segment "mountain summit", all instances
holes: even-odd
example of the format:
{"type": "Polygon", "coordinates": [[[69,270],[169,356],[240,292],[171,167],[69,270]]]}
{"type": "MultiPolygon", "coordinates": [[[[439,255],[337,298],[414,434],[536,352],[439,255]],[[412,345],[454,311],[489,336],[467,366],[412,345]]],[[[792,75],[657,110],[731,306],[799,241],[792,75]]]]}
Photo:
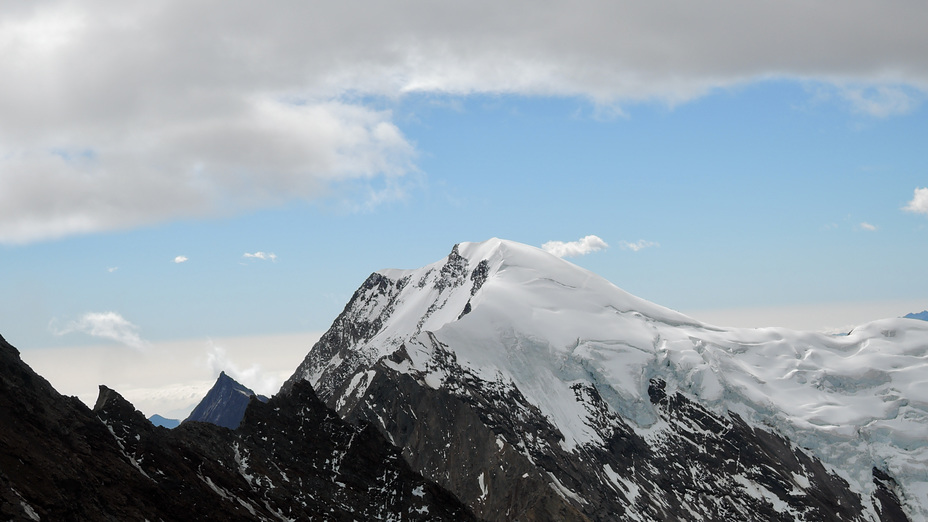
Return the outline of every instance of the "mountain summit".
{"type": "Polygon", "coordinates": [[[260,402],[267,402],[268,398],[253,391],[230,377],[222,371],[213,386],[183,422],[195,421],[207,422],[231,429],[238,428],[252,396],[256,397],[260,402]]]}
{"type": "Polygon", "coordinates": [[[446,258],[417,270],[383,270],[370,275],[285,385],[283,394],[301,380],[309,380],[323,400],[350,421],[369,421],[400,448],[412,467],[451,490],[486,519],[631,520],[713,519],[799,519],[888,520],[928,518],[928,477],[924,475],[928,454],[928,325],[895,318],[868,323],[841,338],[777,328],[739,329],[714,327],[631,295],[601,277],[536,248],[504,240],[457,244],[446,258]]]}

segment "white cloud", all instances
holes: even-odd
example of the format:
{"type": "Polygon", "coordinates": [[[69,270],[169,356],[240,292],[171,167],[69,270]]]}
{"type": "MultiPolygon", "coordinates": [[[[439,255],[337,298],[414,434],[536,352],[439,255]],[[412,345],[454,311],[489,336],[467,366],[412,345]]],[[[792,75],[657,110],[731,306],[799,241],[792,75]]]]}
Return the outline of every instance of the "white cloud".
{"type": "Polygon", "coordinates": [[[870,88],[860,87],[841,88],[841,95],[850,103],[852,108],[857,112],[880,118],[905,114],[910,112],[918,106],[923,96],[899,87],[879,85],[870,88]]]}
{"type": "Polygon", "coordinates": [[[189,258],[183,255],[179,255],[174,258],[173,262],[177,264],[183,263],[188,261],[190,259],[189,258]]]}
{"type": "Polygon", "coordinates": [[[649,241],[642,239],[634,243],[625,241],[620,242],[620,246],[622,249],[631,250],[637,252],[643,249],[648,248],[661,246],[657,242],[649,241]]]}
{"type": "Polygon", "coordinates": [[[87,313],[78,319],[67,322],[63,327],[59,328],[57,320],[53,319],[48,327],[52,333],[59,336],[71,333],[78,332],[104,339],[108,339],[137,350],[143,350],[150,344],[139,336],[139,328],[124,318],[119,313],[111,312],[87,313]]]}
{"type": "Polygon", "coordinates": [[[542,245],[542,249],[558,257],[573,257],[582,256],[608,247],[607,243],[596,235],[588,235],[579,240],[570,242],[552,241],[547,242],[542,245]]]}
{"type": "Polygon", "coordinates": [[[878,227],[869,223],[865,222],[861,222],[859,225],[860,228],[867,231],[875,231],[879,228],[878,227]]]}
{"type": "Polygon", "coordinates": [[[209,341],[207,348],[207,364],[214,377],[218,378],[220,372],[224,372],[233,379],[260,394],[269,396],[276,393],[282,383],[276,373],[263,371],[261,365],[255,364],[245,369],[241,369],[236,363],[231,360],[225,348],[209,341]]]}
{"type": "Polygon", "coordinates": [[[719,89],[777,77],[835,86],[856,110],[883,117],[911,110],[928,89],[927,3],[902,0],[841,0],[765,2],[670,0],[662,3],[597,0],[431,2],[373,3],[358,11],[351,3],[280,1],[270,6],[242,1],[218,7],[204,1],[123,2],[43,0],[0,10],[0,215],[0,243],[19,243],[186,218],[228,215],[294,200],[314,200],[346,182],[366,198],[369,186],[387,185],[369,200],[403,196],[395,181],[415,170],[416,149],[394,123],[392,113],[365,105],[371,96],[393,99],[408,93],[467,95],[475,93],[586,97],[605,113],[622,112],[616,104],[655,100],[674,105],[719,89]]]}
{"type": "Polygon", "coordinates": [[[242,254],[244,258],[265,260],[269,260],[276,263],[277,258],[276,254],[272,253],[267,253],[258,251],[253,253],[248,253],[242,254]]]}
{"type": "Polygon", "coordinates": [[[913,199],[904,207],[905,211],[916,213],[924,214],[928,215],[928,188],[915,188],[913,199]]]}
{"type": "Polygon", "coordinates": [[[108,267],[107,270],[108,273],[113,273],[119,270],[119,267],[108,267]]]}

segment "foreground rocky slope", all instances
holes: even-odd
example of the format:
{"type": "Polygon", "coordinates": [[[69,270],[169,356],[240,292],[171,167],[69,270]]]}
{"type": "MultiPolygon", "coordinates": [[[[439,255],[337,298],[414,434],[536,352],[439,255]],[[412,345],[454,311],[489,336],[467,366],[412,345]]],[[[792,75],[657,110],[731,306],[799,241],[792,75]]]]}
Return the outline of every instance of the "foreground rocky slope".
{"type": "Polygon", "coordinates": [[[93,411],[74,398],[62,396],[20,360],[18,351],[0,337],[0,520],[474,520],[472,513],[446,491],[412,471],[395,448],[372,427],[347,424],[319,401],[308,383],[292,386],[289,396],[271,399],[267,404],[254,400],[249,406],[239,428],[234,431],[207,423],[189,422],[173,430],[155,427],[117,393],[103,386],[93,411]]]}
{"type": "Polygon", "coordinates": [[[716,328],[629,295],[595,275],[531,247],[500,240],[486,242],[456,245],[447,258],[418,270],[386,270],[370,275],[281,391],[292,394],[300,382],[309,381],[328,405],[353,422],[370,422],[401,449],[410,465],[456,494],[489,520],[924,520],[928,462],[928,326],[903,318],[864,325],[842,339],[780,329],[741,330],[716,328]]]}

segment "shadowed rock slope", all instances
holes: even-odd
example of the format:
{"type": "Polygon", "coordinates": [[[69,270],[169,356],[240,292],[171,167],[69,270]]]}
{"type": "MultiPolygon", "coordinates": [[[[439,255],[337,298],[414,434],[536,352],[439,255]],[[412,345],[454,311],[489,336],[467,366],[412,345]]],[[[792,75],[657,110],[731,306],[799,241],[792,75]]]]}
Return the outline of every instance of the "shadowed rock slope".
{"type": "Polygon", "coordinates": [[[92,411],[75,398],[59,395],[50,384],[21,361],[17,350],[0,337],[0,520],[474,520],[472,513],[449,493],[410,470],[397,450],[369,425],[348,425],[317,399],[310,385],[293,386],[289,396],[264,403],[252,400],[239,428],[234,431],[207,423],[189,422],[173,430],[156,427],[116,392],[104,386],[92,411]]]}

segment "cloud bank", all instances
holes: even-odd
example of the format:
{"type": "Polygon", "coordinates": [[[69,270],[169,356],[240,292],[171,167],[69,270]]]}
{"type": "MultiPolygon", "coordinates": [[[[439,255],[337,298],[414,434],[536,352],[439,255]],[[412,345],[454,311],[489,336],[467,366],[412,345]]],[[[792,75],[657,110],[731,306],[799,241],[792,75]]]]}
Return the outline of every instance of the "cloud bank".
{"type": "Polygon", "coordinates": [[[608,244],[596,235],[588,235],[576,241],[569,242],[553,241],[546,242],[542,245],[542,249],[558,257],[576,257],[584,255],[607,248],[608,244]]]}
{"type": "Polygon", "coordinates": [[[306,354],[307,348],[315,343],[323,332],[304,333],[253,337],[217,338],[210,341],[200,338],[153,342],[143,351],[129,350],[115,344],[101,343],[85,346],[52,347],[22,350],[22,358],[53,385],[61,394],[77,396],[91,408],[97,397],[99,384],[104,383],[120,392],[147,416],[157,413],[173,418],[185,418],[214,383],[219,371],[224,370],[231,376],[261,394],[270,395],[277,392],[280,384],[290,376],[306,354]],[[191,354],[198,354],[197,360],[191,360],[191,354]]]}
{"type": "Polygon", "coordinates": [[[371,96],[389,100],[412,93],[466,95],[481,93],[583,97],[602,107],[653,100],[673,105],[719,89],[777,77],[821,84],[861,113],[882,117],[908,112],[922,101],[928,86],[927,3],[904,0],[844,0],[761,2],[672,0],[660,3],[595,0],[536,2],[434,2],[372,3],[359,10],[352,3],[283,1],[268,5],[242,1],[128,2],[42,0],[4,5],[0,15],[0,189],[0,243],[21,243],[184,218],[228,215],[289,201],[322,198],[341,183],[388,187],[364,196],[374,202],[397,195],[397,181],[415,169],[416,150],[387,111],[370,106],[371,96]]]}
{"type": "Polygon", "coordinates": [[[95,312],[87,313],[75,320],[69,321],[62,327],[58,327],[58,321],[53,319],[49,326],[52,333],[59,336],[77,332],[83,333],[95,337],[111,340],[136,350],[145,350],[150,344],[140,337],[138,327],[127,320],[118,313],[110,311],[108,312],[95,312]]]}

